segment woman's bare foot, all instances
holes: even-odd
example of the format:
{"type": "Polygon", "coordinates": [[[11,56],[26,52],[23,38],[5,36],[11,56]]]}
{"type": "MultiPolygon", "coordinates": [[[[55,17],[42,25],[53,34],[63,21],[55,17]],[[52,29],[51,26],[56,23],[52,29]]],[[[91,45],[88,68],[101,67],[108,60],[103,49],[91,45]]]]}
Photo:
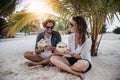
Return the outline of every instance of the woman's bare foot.
{"type": "Polygon", "coordinates": [[[81,80],[85,80],[85,75],[84,77],[83,73],[81,73],[77,76],[79,76],[81,80]]]}
{"type": "Polygon", "coordinates": [[[49,61],[49,66],[54,66],[52,67],[56,66],[50,62],[49,61]]]}

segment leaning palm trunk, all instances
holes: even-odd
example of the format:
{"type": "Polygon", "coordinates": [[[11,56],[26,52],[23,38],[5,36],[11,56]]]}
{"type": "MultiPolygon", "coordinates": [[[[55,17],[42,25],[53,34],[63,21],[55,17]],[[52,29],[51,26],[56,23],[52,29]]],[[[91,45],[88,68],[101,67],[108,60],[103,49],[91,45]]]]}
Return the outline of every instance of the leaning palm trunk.
{"type": "Polygon", "coordinates": [[[91,36],[92,36],[92,46],[91,46],[91,54],[92,56],[97,56],[98,53],[99,41],[98,41],[98,36],[100,32],[102,27],[102,23],[100,24],[100,22],[99,22],[100,20],[99,19],[101,18],[98,19],[98,17],[93,17],[93,27],[92,27],[92,35],[91,36]],[[98,20],[99,20],[99,21],[98,20]]]}
{"type": "Polygon", "coordinates": [[[97,56],[98,55],[98,51],[100,43],[102,39],[103,33],[100,34],[100,39],[98,41],[98,37],[97,39],[98,35],[94,40],[93,35],[92,36],[92,40],[91,53],[92,56],[97,56]]]}
{"type": "Polygon", "coordinates": [[[92,56],[97,56],[98,52],[99,45],[102,37],[98,40],[98,35],[95,36],[95,39],[93,34],[92,36],[92,40],[91,53],[92,56]]]}
{"type": "Polygon", "coordinates": [[[102,39],[103,33],[101,33],[100,38],[98,42],[97,49],[96,47],[96,52],[98,52],[99,46],[102,39]]]}

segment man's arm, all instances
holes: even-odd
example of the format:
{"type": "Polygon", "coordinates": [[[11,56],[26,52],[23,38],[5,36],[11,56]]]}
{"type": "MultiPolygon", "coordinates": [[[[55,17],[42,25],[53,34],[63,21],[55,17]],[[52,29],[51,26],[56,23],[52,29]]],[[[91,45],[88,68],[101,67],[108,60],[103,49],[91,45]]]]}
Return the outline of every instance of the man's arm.
{"type": "Polygon", "coordinates": [[[39,41],[43,38],[43,33],[41,33],[37,35],[36,39],[35,52],[37,54],[38,54],[43,51],[43,48],[38,48],[37,45],[39,41]]]}
{"type": "Polygon", "coordinates": [[[56,41],[57,39],[57,43],[61,42],[61,36],[59,32],[56,32],[54,33],[55,37],[56,41]]]}
{"type": "Polygon", "coordinates": [[[55,51],[55,47],[53,46],[48,45],[45,49],[47,51],[51,50],[49,51],[55,51]]]}
{"type": "Polygon", "coordinates": [[[37,54],[41,54],[39,53],[41,52],[45,49],[37,48],[39,49],[35,49],[35,53],[37,54]]]}
{"type": "Polygon", "coordinates": [[[59,32],[58,31],[57,39],[60,43],[61,41],[61,36],[59,32]]]}

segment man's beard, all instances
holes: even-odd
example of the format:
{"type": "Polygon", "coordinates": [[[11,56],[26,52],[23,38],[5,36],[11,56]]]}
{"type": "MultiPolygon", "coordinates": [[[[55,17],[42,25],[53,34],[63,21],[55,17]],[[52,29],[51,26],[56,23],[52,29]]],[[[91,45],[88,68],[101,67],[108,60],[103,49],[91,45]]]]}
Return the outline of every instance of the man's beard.
{"type": "Polygon", "coordinates": [[[52,32],[53,31],[50,32],[46,31],[46,33],[51,34],[52,32]]]}
{"type": "Polygon", "coordinates": [[[46,33],[51,34],[53,32],[48,32],[46,33]]]}

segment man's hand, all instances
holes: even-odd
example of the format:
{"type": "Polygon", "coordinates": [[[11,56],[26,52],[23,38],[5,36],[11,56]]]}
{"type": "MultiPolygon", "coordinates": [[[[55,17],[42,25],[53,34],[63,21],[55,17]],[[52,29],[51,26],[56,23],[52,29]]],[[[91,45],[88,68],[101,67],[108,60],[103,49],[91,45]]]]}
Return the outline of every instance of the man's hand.
{"type": "Polygon", "coordinates": [[[41,53],[40,52],[44,50],[44,48],[39,48],[35,50],[35,52],[37,55],[41,53]]]}
{"type": "Polygon", "coordinates": [[[44,50],[49,51],[54,51],[55,49],[55,47],[49,45],[47,46],[46,46],[44,50]]]}

